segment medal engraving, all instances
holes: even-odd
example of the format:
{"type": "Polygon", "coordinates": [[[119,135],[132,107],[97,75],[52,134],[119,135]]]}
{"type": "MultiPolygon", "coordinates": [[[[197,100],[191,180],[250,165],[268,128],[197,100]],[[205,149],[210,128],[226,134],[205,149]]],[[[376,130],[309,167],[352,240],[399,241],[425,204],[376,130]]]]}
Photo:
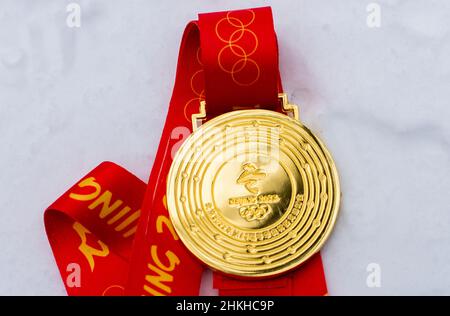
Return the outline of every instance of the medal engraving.
{"type": "Polygon", "coordinates": [[[297,120],[282,114],[266,110],[241,110],[227,113],[210,120],[190,136],[180,148],[174,160],[168,177],[167,196],[169,212],[175,228],[181,239],[190,251],[213,269],[240,276],[259,277],[274,275],[287,271],[299,265],[320,249],[332,230],[338,211],[340,195],[337,171],[330,155],[322,143],[304,126],[297,120]]]}
{"type": "Polygon", "coordinates": [[[265,218],[272,210],[270,204],[280,202],[280,197],[276,194],[264,194],[260,195],[260,189],[257,185],[258,181],[267,176],[264,170],[258,169],[254,163],[248,162],[243,165],[243,170],[236,182],[238,184],[243,184],[248,191],[254,195],[243,196],[239,197],[230,198],[228,202],[230,206],[239,208],[239,212],[240,216],[248,221],[261,220],[265,218]]]}
{"type": "Polygon", "coordinates": [[[257,167],[254,163],[248,162],[243,165],[243,169],[244,169],[238,178],[236,182],[236,183],[241,184],[243,184],[245,187],[249,192],[254,194],[258,194],[260,190],[259,189],[256,185],[258,181],[266,176],[266,173],[262,170],[257,168],[257,167]]]}

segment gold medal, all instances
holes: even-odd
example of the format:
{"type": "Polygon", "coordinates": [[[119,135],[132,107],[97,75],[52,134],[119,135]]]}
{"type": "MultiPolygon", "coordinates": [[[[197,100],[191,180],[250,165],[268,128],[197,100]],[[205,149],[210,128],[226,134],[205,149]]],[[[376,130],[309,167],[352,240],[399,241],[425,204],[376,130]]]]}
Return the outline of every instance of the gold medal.
{"type": "Polygon", "coordinates": [[[338,213],[340,198],[340,190],[337,170],[330,154],[321,141],[298,120],[297,107],[288,103],[285,95],[280,95],[286,114],[260,109],[234,111],[215,117],[196,129],[196,120],[205,116],[203,103],[203,113],[193,116],[194,131],[177,152],[168,175],[167,198],[170,217],[181,240],[192,253],[211,268],[229,274],[245,277],[262,277],[280,274],[300,265],[320,249],[332,231],[338,213]]]}

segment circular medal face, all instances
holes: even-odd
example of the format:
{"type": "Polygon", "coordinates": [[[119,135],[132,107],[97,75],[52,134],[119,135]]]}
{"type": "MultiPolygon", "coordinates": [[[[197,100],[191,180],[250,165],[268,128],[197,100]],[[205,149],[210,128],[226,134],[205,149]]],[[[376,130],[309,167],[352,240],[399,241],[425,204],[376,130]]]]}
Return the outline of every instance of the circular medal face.
{"type": "Polygon", "coordinates": [[[338,212],[340,193],[337,171],[330,155],[320,140],[298,121],[283,114],[266,110],[243,110],[226,113],[209,121],[191,135],[180,148],[172,164],[168,177],[167,198],[170,217],[179,236],[188,249],[197,257],[213,269],[238,276],[261,277],[279,274],[298,266],[319,250],[331,232],[338,212]]]}

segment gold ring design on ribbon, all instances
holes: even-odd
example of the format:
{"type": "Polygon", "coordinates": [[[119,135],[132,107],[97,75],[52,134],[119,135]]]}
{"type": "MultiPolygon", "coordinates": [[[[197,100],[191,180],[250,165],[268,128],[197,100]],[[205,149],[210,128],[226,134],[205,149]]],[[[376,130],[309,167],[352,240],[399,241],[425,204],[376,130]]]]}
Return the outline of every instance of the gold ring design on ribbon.
{"type": "Polygon", "coordinates": [[[228,12],[226,16],[217,22],[215,29],[217,37],[226,44],[218,53],[218,64],[221,70],[230,74],[233,81],[240,86],[250,86],[257,82],[260,77],[260,68],[257,62],[254,59],[248,58],[255,53],[259,45],[258,37],[252,30],[248,28],[255,20],[255,13],[251,10],[247,10],[253,14],[249,22],[245,23],[238,18],[230,16],[230,12],[228,12]],[[248,51],[238,44],[247,32],[249,34],[254,38],[255,43],[253,47],[248,51]],[[248,67],[254,67],[255,76],[246,81],[237,78],[237,75],[246,69],[248,67]],[[228,39],[220,33],[221,24],[226,22],[233,27],[238,28],[232,32],[228,39]],[[239,58],[231,65],[224,65],[223,52],[228,51],[239,58]]]}

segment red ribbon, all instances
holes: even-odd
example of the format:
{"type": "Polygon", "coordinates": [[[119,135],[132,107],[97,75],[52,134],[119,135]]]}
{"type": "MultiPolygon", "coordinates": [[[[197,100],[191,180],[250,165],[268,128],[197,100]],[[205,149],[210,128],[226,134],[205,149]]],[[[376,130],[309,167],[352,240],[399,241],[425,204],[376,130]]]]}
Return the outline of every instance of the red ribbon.
{"type": "Polygon", "coordinates": [[[201,44],[201,58],[204,65],[206,96],[206,101],[209,116],[225,113],[234,109],[246,107],[251,108],[260,107],[268,109],[275,109],[278,97],[278,53],[276,37],[273,24],[271,8],[256,8],[245,10],[199,14],[199,24],[201,44]]]}
{"type": "MultiPolygon", "coordinates": [[[[206,99],[208,118],[239,108],[262,108],[277,109],[277,93],[282,90],[278,70],[278,51],[270,7],[245,10],[212,13],[199,15],[199,22],[190,22],[186,27],[181,44],[174,89],[160,143],[147,186],[129,172],[110,162],[104,162],[83,178],[46,210],[44,218],[47,234],[59,269],[69,295],[198,295],[202,273],[205,268],[184,246],[176,234],[170,221],[165,201],[166,179],[175,152],[191,132],[191,115],[199,111],[199,101],[206,99]]],[[[320,254],[317,254],[294,271],[279,277],[265,280],[238,280],[214,273],[214,287],[218,289],[220,295],[325,295],[327,291],[320,254]]]]}

